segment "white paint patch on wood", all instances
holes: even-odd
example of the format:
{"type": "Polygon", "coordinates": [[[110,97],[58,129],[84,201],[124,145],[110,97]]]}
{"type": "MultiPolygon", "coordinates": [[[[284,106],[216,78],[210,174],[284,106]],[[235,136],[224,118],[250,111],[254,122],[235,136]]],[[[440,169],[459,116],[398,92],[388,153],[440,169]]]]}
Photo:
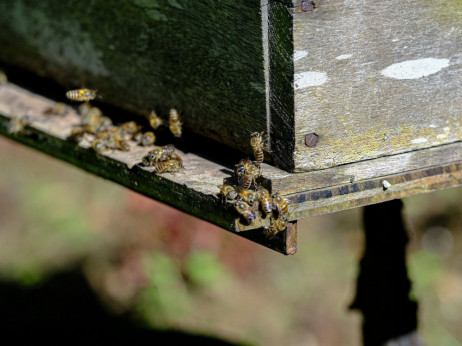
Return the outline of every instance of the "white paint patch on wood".
{"type": "Polygon", "coordinates": [[[294,77],[294,86],[295,90],[303,89],[308,87],[315,86],[319,86],[325,84],[328,80],[327,73],[323,72],[310,71],[306,71],[299,74],[295,74],[294,77]]]}
{"type": "Polygon", "coordinates": [[[411,141],[411,143],[416,144],[422,143],[426,143],[428,141],[427,139],[423,137],[418,137],[420,138],[417,138],[411,141]]]}
{"type": "Polygon", "coordinates": [[[293,57],[294,57],[294,61],[297,61],[303,58],[308,55],[307,51],[295,51],[293,57]]]}
{"type": "Polygon", "coordinates": [[[354,55],[350,54],[342,54],[344,55],[340,55],[335,58],[337,60],[343,60],[351,58],[354,55]]]}
{"type": "Polygon", "coordinates": [[[440,72],[444,68],[449,67],[449,59],[423,58],[422,59],[410,60],[394,64],[391,65],[381,71],[381,74],[387,77],[397,79],[416,79],[424,77],[440,72]]]}

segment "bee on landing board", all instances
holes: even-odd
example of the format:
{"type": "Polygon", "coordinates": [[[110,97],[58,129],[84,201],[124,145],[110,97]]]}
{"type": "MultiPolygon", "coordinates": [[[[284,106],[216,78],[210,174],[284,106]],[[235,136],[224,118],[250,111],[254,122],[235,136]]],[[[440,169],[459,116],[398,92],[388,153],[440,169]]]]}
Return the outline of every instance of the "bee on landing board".
{"type": "Polygon", "coordinates": [[[181,137],[182,133],[182,124],[183,124],[180,120],[179,114],[176,109],[172,108],[169,113],[169,128],[172,134],[176,137],[181,137]]]}
{"type": "Polygon", "coordinates": [[[287,215],[288,211],[288,204],[286,199],[278,193],[276,193],[272,195],[273,202],[278,212],[279,216],[287,215]]]}
{"type": "Polygon", "coordinates": [[[235,203],[235,208],[244,218],[249,225],[253,223],[256,220],[257,216],[256,212],[252,210],[248,204],[243,201],[239,201],[235,203]]]}
{"type": "Polygon", "coordinates": [[[77,102],[87,102],[92,100],[96,98],[96,90],[86,89],[88,88],[84,88],[80,89],[70,90],[66,92],[66,96],[69,100],[77,102]]]}
{"type": "Polygon", "coordinates": [[[284,217],[280,217],[276,219],[272,217],[270,221],[270,225],[264,227],[264,232],[267,237],[272,238],[276,236],[279,232],[284,231],[287,227],[288,220],[284,217]]]}
{"type": "Polygon", "coordinates": [[[272,211],[276,208],[275,207],[272,200],[268,190],[264,188],[260,187],[256,192],[257,197],[260,204],[260,206],[266,216],[271,215],[272,211]]]}
{"type": "Polygon", "coordinates": [[[152,165],[154,168],[154,172],[159,173],[163,173],[167,172],[172,173],[180,172],[183,168],[183,163],[177,160],[169,160],[161,162],[157,162],[152,165]]]}
{"type": "Polygon", "coordinates": [[[30,123],[29,119],[26,115],[26,117],[18,118],[12,118],[9,122],[7,126],[7,132],[10,134],[14,135],[21,134],[25,134],[25,126],[29,125],[30,123]]]}
{"type": "Polygon", "coordinates": [[[225,202],[230,201],[234,201],[237,199],[238,195],[238,194],[233,186],[229,185],[220,185],[216,186],[220,189],[220,193],[224,199],[225,202]]]}
{"type": "Polygon", "coordinates": [[[140,142],[141,145],[146,146],[152,145],[155,141],[156,137],[154,133],[150,131],[146,132],[142,135],[140,142]]]}

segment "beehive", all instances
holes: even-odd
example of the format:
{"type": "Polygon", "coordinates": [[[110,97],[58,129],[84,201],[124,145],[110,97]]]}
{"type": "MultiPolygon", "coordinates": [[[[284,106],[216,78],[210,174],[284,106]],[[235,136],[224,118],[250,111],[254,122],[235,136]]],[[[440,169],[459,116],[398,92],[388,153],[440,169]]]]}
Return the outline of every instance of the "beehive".
{"type": "MultiPolygon", "coordinates": [[[[461,185],[462,147],[462,77],[460,43],[462,39],[462,9],[459,1],[363,1],[327,0],[310,1],[266,0],[257,1],[187,0],[50,1],[5,0],[0,3],[0,61],[7,67],[13,66],[56,81],[65,89],[83,86],[99,90],[103,102],[144,116],[154,109],[166,119],[169,108],[175,107],[182,112],[185,132],[204,136],[250,155],[249,134],[256,131],[268,133],[270,150],[264,170],[264,184],[269,190],[281,192],[289,199],[291,220],[360,206],[427,191],[461,185]]],[[[163,186],[159,193],[150,187],[137,188],[128,180],[143,177],[144,173],[129,171],[118,175],[107,169],[110,165],[100,158],[84,168],[102,175],[230,230],[238,230],[229,208],[216,202],[216,185],[223,182],[233,165],[202,161],[201,157],[190,156],[190,177],[171,177],[155,182],[163,186]],[[178,201],[162,193],[171,189],[182,195],[178,201]],[[181,198],[190,199],[187,205],[181,198]],[[206,178],[201,170],[208,170],[206,178]]],[[[40,98],[12,86],[0,91],[0,110],[4,121],[28,110],[23,105],[40,98]]],[[[16,139],[74,163],[81,159],[72,156],[55,124],[50,124],[49,132],[37,136],[49,142],[41,143],[21,138],[16,139]],[[57,149],[48,146],[52,141],[57,149]]],[[[130,164],[131,157],[117,157],[118,162],[130,164]]],[[[263,226],[252,225],[245,230],[263,226]]]]}

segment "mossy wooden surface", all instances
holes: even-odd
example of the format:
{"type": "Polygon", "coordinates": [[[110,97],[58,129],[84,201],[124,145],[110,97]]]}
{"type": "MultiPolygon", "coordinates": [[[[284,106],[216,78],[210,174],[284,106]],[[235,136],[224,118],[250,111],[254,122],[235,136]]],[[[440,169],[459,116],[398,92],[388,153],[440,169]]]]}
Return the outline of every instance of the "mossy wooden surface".
{"type": "MultiPolygon", "coordinates": [[[[317,8],[311,13],[294,11],[295,87],[295,166],[299,170],[319,169],[447,144],[462,140],[462,53],[460,48],[462,40],[462,16],[460,1],[428,0],[417,0],[361,1],[330,0],[316,2],[317,8]],[[320,137],[317,146],[311,149],[305,145],[305,134],[315,133],[320,137]]],[[[299,9],[300,1],[293,1],[299,9]]]]}

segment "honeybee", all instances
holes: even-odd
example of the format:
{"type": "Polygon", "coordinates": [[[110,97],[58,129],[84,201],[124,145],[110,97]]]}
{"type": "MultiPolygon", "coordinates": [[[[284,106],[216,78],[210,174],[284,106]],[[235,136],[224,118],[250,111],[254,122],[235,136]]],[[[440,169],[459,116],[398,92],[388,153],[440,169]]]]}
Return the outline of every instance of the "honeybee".
{"type": "Polygon", "coordinates": [[[155,141],[156,137],[154,133],[150,131],[143,133],[140,143],[141,145],[146,146],[152,145],[155,141]]]}
{"type": "Polygon", "coordinates": [[[183,124],[180,120],[179,114],[178,113],[176,109],[172,108],[169,113],[169,128],[172,134],[176,137],[181,137],[182,133],[182,124],[183,124]]]}
{"type": "Polygon", "coordinates": [[[233,186],[229,185],[219,185],[217,186],[220,190],[220,194],[221,192],[222,197],[224,197],[225,201],[233,201],[237,199],[238,195],[238,194],[233,186]]]}
{"type": "Polygon", "coordinates": [[[130,148],[128,144],[118,130],[118,128],[113,128],[113,129],[100,132],[97,134],[97,138],[103,140],[106,148],[112,149],[116,149],[126,151],[128,151],[130,148]]]}
{"type": "Polygon", "coordinates": [[[252,163],[252,164],[247,166],[243,175],[239,177],[238,176],[238,180],[239,186],[245,187],[243,188],[248,189],[249,189],[253,182],[256,187],[257,185],[256,179],[259,178],[261,174],[261,167],[257,166],[252,163]]]}
{"type": "Polygon", "coordinates": [[[98,119],[98,126],[96,130],[96,132],[99,132],[108,130],[112,125],[112,121],[110,118],[103,116],[98,119]]]}
{"type": "Polygon", "coordinates": [[[273,202],[277,209],[279,216],[284,215],[286,215],[288,212],[288,204],[286,199],[278,193],[276,193],[272,195],[273,202]]]}
{"type": "Polygon", "coordinates": [[[278,234],[279,232],[284,231],[287,227],[288,220],[284,217],[277,218],[277,219],[272,217],[270,221],[270,225],[264,227],[264,232],[268,237],[272,238],[278,234]]]}
{"type": "Polygon", "coordinates": [[[9,122],[7,126],[7,132],[12,135],[23,134],[25,133],[25,126],[29,125],[29,121],[28,117],[24,117],[20,118],[12,118],[9,122]]]}
{"type": "Polygon", "coordinates": [[[69,100],[79,102],[86,102],[95,99],[97,90],[93,90],[84,88],[80,89],[72,90],[67,91],[65,95],[69,100]]]}
{"type": "Polygon", "coordinates": [[[153,110],[148,117],[148,118],[150,125],[153,129],[157,129],[161,126],[164,125],[164,120],[159,117],[158,116],[154,110],[153,110]]]}
{"type": "Polygon", "coordinates": [[[243,187],[240,186],[236,188],[237,193],[238,193],[240,198],[238,199],[242,200],[251,206],[255,206],[254,205],[257,200],[257,197],[255,191],[243,188],[243,187]]]}
{"type": "Polygon", "coordinates": [[[6,76],[5,72],[0,70],[0,86],[6,84],[8,81],[7,74],[6,76]]]}
{"type": "Polygon", "coordinates": [[[89,113],[92,108],[92,107],[88,102],[84,102],[78,106],[78,112],[81,116],[85,116],[89,113]]]}
{"type": "Polygon", "coordinates": [[[137,132],[132,135],[132,140],[136,142],[140,142],[142,138],[143,134],[142,132],[137,132]]]}
{"type": "Polygon", "coordinates": [[[54,107],[50,107],[45,110],[44,113],[48,115],[64,115],[68,113],[69,109],[68,105],[64,104],[66,103],[56,103],[54,107]]]}
{"type": "Polygon", "coordinates": [[[71,130],[71,134],[67,137],[68,140],[77,142],[77,143],[82,139],[85,134],[86,133],[84,128],[81,126],[73,126],[71,130]]]}
{"type": "Polygon", "coordinates": [[[263,136],[264,132],[258,133],[260,132],[255,132],[251,134],[251,136],[250,143],[253,149],[255,160],[255,162],[260,163],[262,163],[264,159],[264,152],[267,148],[266,144],[263,143],[263,136]]]}
{"type": "Polygon", "coordinates": [[[239,201],[235,203],[235,208],[244,218],[249,225],[251,224],[256,220],[257,216],[256,212],[252,210],[248,204],[243,201],[239,201]]]}
{"type": "Polygon", "coordinates": [[[168,172],[172,173],[179,172],[183,167],[183,166],[182,162],[175,160],[166,160],[168,161],[157,162],[153,164],[154,170],[157,173],[163,173],[168,172]]]}
{"type": "Polygon", "coordinates": [[[161,162],[169,160],[175,160],[181,163],[182,165],[182,160],[174,151],[174,146],[172,145],[167,145],[165,146],[156,148],[150,151],[143,157],[142,162],[144,166],[151,166],[155,163],[157,162],[161,162]]]}
{"type": "Polygon", "coordinates": [[[238,177],[239,177],[245,174],[248,167],[253,164],[251,160],[246,159],[242,159],[239,163],[235,165],[235,172],[238,177]]]}
{"type": "Polygon", "coordinates": [[[273,209],[275,208],[269,193],[267,189],[260,187],[256,192],[258,200],[262,209],[266,216],[271,214],[273,209]]]}
{"type": "Polygon", "coordinates": [[[99,139],[95,139],[92,143],[92,147],[97,153],[101,153],[106,147],[103,141],[104,140],[99,139]]]}
{"type": "Polygon", "coordinates": [[[120,131],[122,135],[128,134],[129,135],[133,135],[136,133],[138,133],[141,128],[137,123],[133,121],[123,123],[120,127],[120,131]]]}

